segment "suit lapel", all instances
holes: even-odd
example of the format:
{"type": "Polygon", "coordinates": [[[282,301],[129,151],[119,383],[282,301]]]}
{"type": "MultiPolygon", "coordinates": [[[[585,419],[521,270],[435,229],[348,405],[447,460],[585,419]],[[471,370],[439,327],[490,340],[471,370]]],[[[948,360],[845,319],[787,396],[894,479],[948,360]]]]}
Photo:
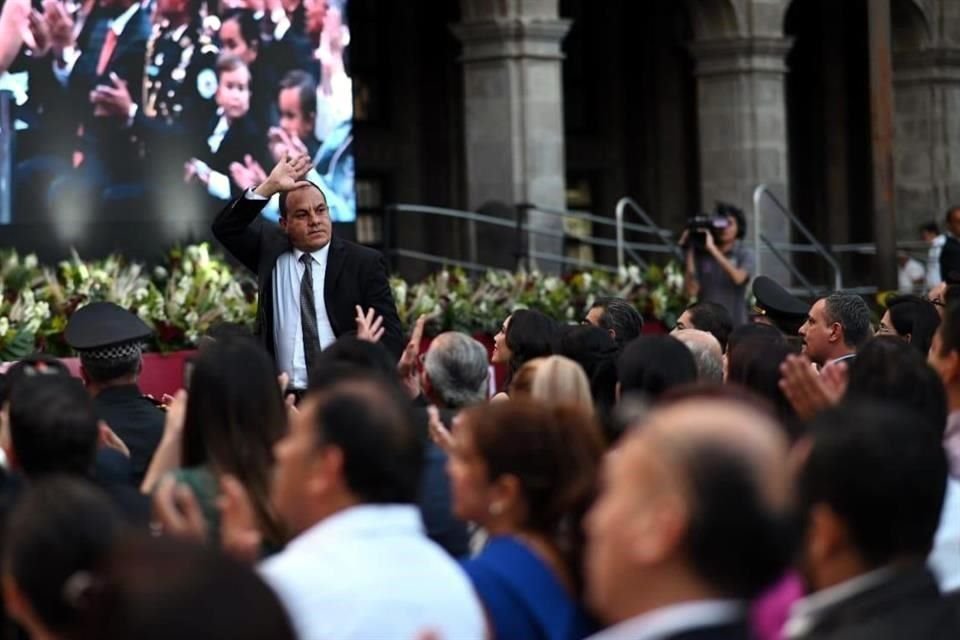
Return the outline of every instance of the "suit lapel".
{"type": "Polygon", "coordinates": [[[335,313],[336,307],[332,298],[336,283],[344,264],[345,259],[346,247],[344,242],[338,238],[334,237],[331,242],[330,249],[328,254],[326,270],[324,281],[324,302],[327,311],[327,315],[335,334],[339,336],[341,332],[341,328],[337,326],[335,313]]]}

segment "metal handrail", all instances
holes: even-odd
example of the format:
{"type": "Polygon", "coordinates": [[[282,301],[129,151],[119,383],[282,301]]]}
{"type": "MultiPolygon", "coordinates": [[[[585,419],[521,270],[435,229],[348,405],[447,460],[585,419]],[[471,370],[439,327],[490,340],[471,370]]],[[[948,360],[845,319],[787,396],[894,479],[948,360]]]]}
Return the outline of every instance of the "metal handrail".
{"type": "MultiPolygon", "coordinates": [[[[793,226],[806,238],[815,253],[819,254],[830,266],[834,273],[834,288],[837,292],[843,289],[842,271],[839,264],[831,253],[822,245],[802,222],[784,206],[772,191],[764,184],[760,184],[755,189],[753,194],[754,214],[755,245],[758,256],[761,239],[770,246],[772,242],[759,230],[760,212],[760,202],[764,195],[768,197],[793,226]]],[[[789,262],[778,252],[773,253],[789,270],[789,262]]]]}
{"type": "Polygon", "coordinates": [[[1,90],[0,95],[0,224],[8,224],[12,222],[12,157],[14,140],[13,113],[12,115],[13,93],[8,90],[1,90]]]}
{"type": "MultiPolygon", "coordinates": [[[[629,197],[625,196],[618,201],[615,208],[616,241],[617,249],[617,261],[618,269],[623,269],[625,265],[624,260],[624,250],[626,246],[624,238],[624,229],[634,229],[638,225],[631,225],[623,221],[626,208],[630,207],[634,212],[647,226],[646,232],[650,233],[650,229],[654,230],[653,233],[665,247],[667,252],[671,253],[679,259],[683,261],[683,253],[679,246],[672,241],[672,233],[666,230],[661,229],[637,202],[629,197]]],[[[634,254],[632,258],[642,263],[638,256],[634,254]]]]}

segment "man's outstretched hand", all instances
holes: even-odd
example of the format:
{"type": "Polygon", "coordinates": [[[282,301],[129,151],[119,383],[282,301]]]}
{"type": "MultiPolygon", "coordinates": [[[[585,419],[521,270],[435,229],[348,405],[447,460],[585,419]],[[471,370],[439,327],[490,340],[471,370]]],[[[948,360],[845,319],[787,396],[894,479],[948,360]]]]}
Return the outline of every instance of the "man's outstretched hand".
{"type": "Polygon", "coordinates": [[[275,166],[266,180],[255,189],[255,193],[268,199],[277,193],[287,192],[302,186],[304,177],[312,167],[309,157],[305,155],[293,157],[289,156],[283,159],[275,166]]]}

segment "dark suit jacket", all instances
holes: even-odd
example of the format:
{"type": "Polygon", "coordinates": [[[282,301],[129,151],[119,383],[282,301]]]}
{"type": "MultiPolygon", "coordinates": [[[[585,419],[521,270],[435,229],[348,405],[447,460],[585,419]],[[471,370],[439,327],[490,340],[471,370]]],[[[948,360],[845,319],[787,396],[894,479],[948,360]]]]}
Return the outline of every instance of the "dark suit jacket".
{"type": "Polygon", "coordinates": [[[131,484],[139,488],[163,434],[165,417],[164,412],[142,395],[136,384],[105,388],[94,399],[94,406],[98,418],[104,420],[130,450],[131,484]]]}
{"type": "Polygon", "coordinates": [[[824,612],[805,638],[820,640],[905,640],[910,639],[943,640],[960,638],[960,609],[955,601],[943,597],[933,576],[923,565],[914,568],[900,571],[884,582],[835,605],[824,612]]]}
{"type": "Polygon", "coordinates": [[[742,621],[725,625],[709,626],[678,633],[670,636],[665,640],[752,640],[753,636],[750,631],[746,623],[742,621]]]}
{"type": "Polygon", "coordinates": [[[252,115],[248,115],[231,124],[215,154],[211,152],[207,140],[214,131],[220,119],[220,115],[213,117],[203,135],[196,157],[206,163],[213,169],[230,177],[229,167],[231,163],[236,162],[243,163],[245,155],[249,154],[264,167],[271,166],[267,157],[267,139],[264,130],[258,126],[252,115]]]}
{"type": "MultiPolygon", "coordinates": [[[[355,332],[355,306],[359,305],[365,309],[372,308],[383,318],[384,335],[380,341],[398,358],[404,346],[400,323],[390,288],[386,263],[382,255],[377,251],[348,242],[334,236],[331,241],[324,284],[324,301],[331,326],[336,337],[355,332]]],[[[251,200],[241,195],[218,214],[212,225],[213,234],[236,259],[258,276],[259,302],[255,332],[269,353],[275,356],[273,316],[274,295],[273,286],[273,271],[279,257],[292,249],[289,239],[278,226],[263,219],[259,214],[266,204],[265,200],[251,200]]]]}
{"type": "Polygon", "coordinates": [[[939,260],[941,273],[941,278],[949,284],[953,284],[960,283],[960,240],[948,235],[947,234],[945,243],[941,251],[939,260]]]}

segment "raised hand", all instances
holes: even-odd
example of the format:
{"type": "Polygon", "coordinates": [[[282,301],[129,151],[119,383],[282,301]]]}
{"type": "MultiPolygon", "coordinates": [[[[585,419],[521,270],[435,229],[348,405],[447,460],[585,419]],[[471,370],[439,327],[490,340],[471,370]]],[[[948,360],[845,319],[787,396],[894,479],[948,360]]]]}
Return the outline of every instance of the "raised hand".
{"type": "Polygon", "coordinates": [[[118,77],[115,73],[111,73],[110,78],[112,86],[100,85],[91,93],[91,100],[97,107],[94,113],[115,117],[128,118],[133,102],[126,82],[118,77]]]}
{"type": "Polygon", "coordinates": [[[44,16],[50,29],[52,48],[55,55],[60,59],[65,49],[75,46],[74,21],[68,14],[61,1],[55,0],[46,0],[44,4],[44,16]]]}
{"type": "Polygon", "coordinates": [[[221,515],[221,545],[225,552],[242,562],[254,564],[259,557],[262,540],[262,534],[258,528],[252,504],[245,488],[234,476],[227,474],[220,479],[220,496],[217,502],[221,515]]]}
{"type": "Polygon", "coordinates": [[[355,320],[357,325],[357,335],[358,339],[374,343],[379,342],[385,330],[382,325],[383,321],[383,317],[377,314],[373,308],[368,309],[366,314],[358,304],[355,308],[356,314],[355,320]]]}
{"type": "Polygon", "coordinates": [[[153,509],[155,526],[159,524],[159,531],[179,538],[201,542],[207,541],[207,526],[200,507],[192,491],[187,486],[178,484],[173,476],[167,476],[159,485],[153,497],[153,509]]]}
{"type": "Polygon", "coordinates": [[[443,424],[436,406],[430,405],[427,409],[429,420],[429,433],[432,441],[445,452],[449,454],[452,450],[454,443],[453,437],[451,431],[443,424]]]}
{"type": "Polygon", "coordinates": [[[51,50],[53,43],[50,26],[44,16],[34,8],[27,16],[29,31],[33,38],[33,44],[28,43],[33,53],[38,57],[43,57],[51,50]]]}
{"type": "Polygon", "coordinates": [[[809,359],[803,355],[789,355],[780,367],[781,377],[779,385],[799,417],[805,420],[812,418],[819,412],[836,404],[840,401],[845,390],[845,384],[841,387],[835,383],[835,373],[823,377],[814,369],[809,359]]]}
{"type": "Polygon", "coordinates": [[[398,374],[409,396],[414,399],[422,392],[418,368],[421,344],[425,325],[428,319],[428,315],[421,315],[417,319],[409,340],[398,363],[398,374]]]}
{"type": "Polygon", "coordinates": [[[287,156],[275,166],[266,180],[255,189],[255,193],[268,199],[277,193],[287,192],[300,187],[304,184],[302,179],[312,167],[310,160],[307,156],[287,156]]]}
{"type": "Polygon", "coordinates": [[[112,430],[105,421],[101,420],[98,424],[99,434],[98,447],[113,449],[130,459],[130,451],[124,442],[112,430]]]}

